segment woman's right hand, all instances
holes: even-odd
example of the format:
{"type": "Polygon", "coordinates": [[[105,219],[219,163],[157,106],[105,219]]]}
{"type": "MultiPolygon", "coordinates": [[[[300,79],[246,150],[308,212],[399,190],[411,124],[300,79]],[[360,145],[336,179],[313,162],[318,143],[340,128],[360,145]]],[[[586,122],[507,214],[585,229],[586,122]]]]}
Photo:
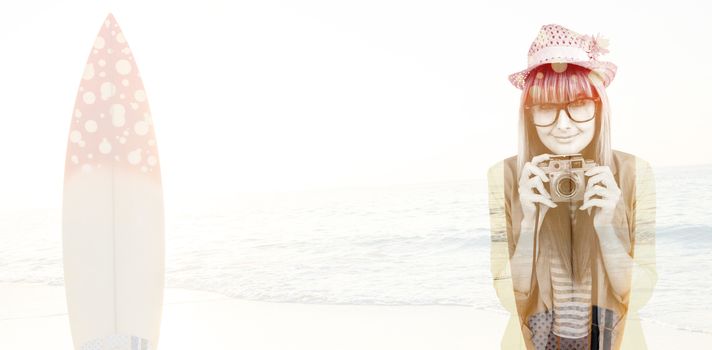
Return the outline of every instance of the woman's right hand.
{"type": "Polygon", "coordinates": [[[528,224],[533,224],[536,219],[536,202],[543,205],[542,209],[545,210],[558,206],[551,200],[551,196],[545,188],[542,182],[549,182],[548,176],[545,173],[538,165],[542,162],[549,160],[551,154],[543,154],[533,157],[532,161],[525,164],[522,170],[518,185],[519,198],[523,215],[523,220],[528,224]]]}

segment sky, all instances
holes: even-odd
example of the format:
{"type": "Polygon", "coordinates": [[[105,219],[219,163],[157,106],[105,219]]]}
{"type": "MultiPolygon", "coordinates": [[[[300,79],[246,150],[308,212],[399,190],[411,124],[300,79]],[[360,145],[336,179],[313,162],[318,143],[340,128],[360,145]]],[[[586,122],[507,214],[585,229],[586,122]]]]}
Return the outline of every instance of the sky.
{"type": "Polygon", "coordinates": [[[609,54],[599,57],[619,66],[616,78],[607,90],[612,107],[612,148],[639,155],[655,167],[712,163],[712,110],[709,105],[712,53],[709,40],[712,28],[703,2],[681,1],[624,6],[621,1],[572,2],[400,1],[396,0],[360,1],[46,1],[0,2],[0,101],[4,130],[0,139],[0,207],[60,207],[65,155],[73,104],[86,61],[102,22],[109,12],[115,15],[132,50],[143,81],[155,125],[165,191],[173,196],[304,190],[404,184],[484,178],[488,166],[516,153],[519,91],[508,83],[507,76],[526,67],[526,52],[543,24],[557,23],[583,34],[599,33],[610,40],[609,54]]]}

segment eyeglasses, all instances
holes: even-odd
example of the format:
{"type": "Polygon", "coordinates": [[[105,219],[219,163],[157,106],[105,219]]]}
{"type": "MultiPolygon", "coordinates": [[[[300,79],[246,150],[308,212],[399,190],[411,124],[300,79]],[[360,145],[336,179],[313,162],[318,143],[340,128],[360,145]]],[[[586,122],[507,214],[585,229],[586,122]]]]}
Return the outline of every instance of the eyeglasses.
{"type": "Polygon", "coordinates": [[[567,112],[568,117],[575,122],[580,123],[586,122],[594,119],[597,111],[598,101],[600,101],[599,97],[593,98],[583,98],[573,101],[565,103],[552,103],[538,104],[530,106],[525,106],[525,109],[530,112],[534,125],[542,127],[553,125],[558,119],[559,112],[563,109],[567,112]]]}

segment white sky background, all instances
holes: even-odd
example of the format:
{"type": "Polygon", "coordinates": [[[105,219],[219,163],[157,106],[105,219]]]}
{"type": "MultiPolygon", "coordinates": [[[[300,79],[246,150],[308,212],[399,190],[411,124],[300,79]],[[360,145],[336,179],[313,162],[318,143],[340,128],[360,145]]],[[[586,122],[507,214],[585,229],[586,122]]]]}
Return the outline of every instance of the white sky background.
{"type": "Polygon", "coordinates": [[[534,1],[511,2],[443,1],[201,1],[161,2],[137,1],[34,1],[0,2],[0,109],[3,121],[0,142],[0,207],[60,207],[64,160],[74,100],[90,49],[106,15],[112,11],[121,26],[141,72],[155,124],[166,194],[178,200],[186,194],[295,190],[483,178],[489,165],[516,152],[519,91],[508,83],[507,75],[526,67],[526,53],[542,24],[559,23],[580,33],[601,34],[610,39],[610,54],[600,57],[618,64],[618,75],[608,90],[613,110],[613,147],[645,158],[655,166],[710,163],[712,159],[711,45],[712,26],[706,6],[684,1],[624,8],[621,1],[554,2],[534,1]]]}

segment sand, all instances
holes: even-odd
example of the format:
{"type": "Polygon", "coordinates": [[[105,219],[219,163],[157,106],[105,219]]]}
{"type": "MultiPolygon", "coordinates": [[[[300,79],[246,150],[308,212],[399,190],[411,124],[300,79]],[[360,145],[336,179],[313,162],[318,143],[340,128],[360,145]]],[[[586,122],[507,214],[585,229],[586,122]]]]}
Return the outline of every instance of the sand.
{"type": "MultiPolygon", "coordinates": [[[[462,306],[392,306],[320,305],[248,301],[236,299],[215,293],[177,289],[166,289],[159,350],[190,349],[248,349],[252,350],[321,349],[498,349],[509,316],[503,313],[462,306]]],[[[0,284],[0,349],[73,349],[63,287],[25,284],[0,284]]],[[[692,332],[667,327],[650,322],[644,322],[643,326],[650,349],[693,349],[705,344],[712,344],[712,334],[692,332]]]]}

